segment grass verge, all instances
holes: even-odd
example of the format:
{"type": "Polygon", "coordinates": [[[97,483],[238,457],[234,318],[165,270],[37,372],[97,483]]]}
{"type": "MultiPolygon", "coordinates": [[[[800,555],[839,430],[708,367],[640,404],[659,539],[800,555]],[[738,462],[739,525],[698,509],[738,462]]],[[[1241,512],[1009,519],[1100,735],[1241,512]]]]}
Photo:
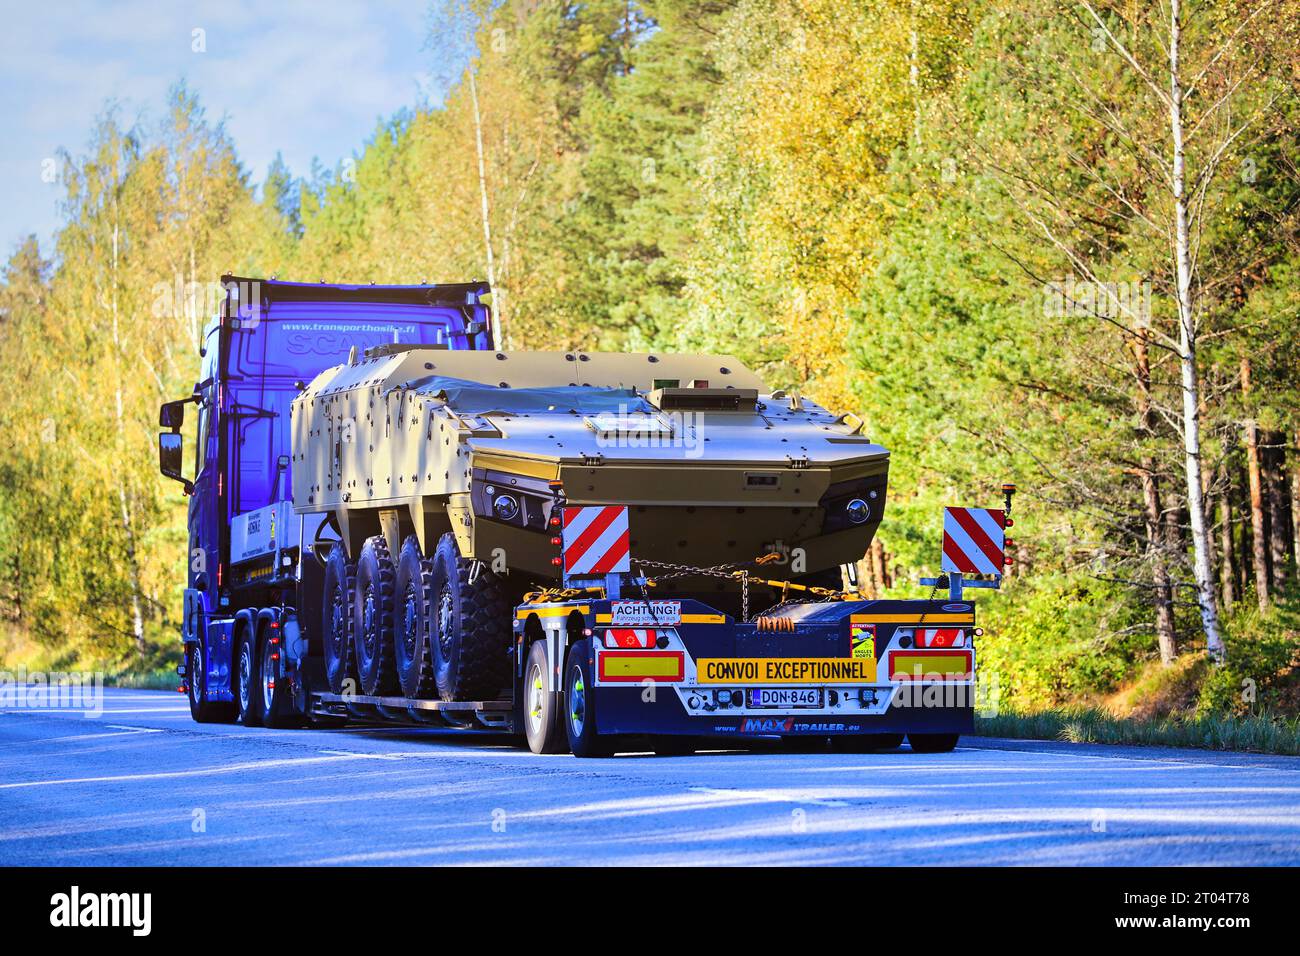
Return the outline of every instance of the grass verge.
{"type": "Polygon", "coordinates": [[[976,717],[974,733],[979,736],[1048,740],[1069,742],[1199,748],[1224,751],[1240,751],[1300,756],[1300,719],[1271,716],[1171,718],[1158,719],[1118,718],[1095,708],[1073,707],[1027,713],[1009,712],[993,717],[976,717]]]}

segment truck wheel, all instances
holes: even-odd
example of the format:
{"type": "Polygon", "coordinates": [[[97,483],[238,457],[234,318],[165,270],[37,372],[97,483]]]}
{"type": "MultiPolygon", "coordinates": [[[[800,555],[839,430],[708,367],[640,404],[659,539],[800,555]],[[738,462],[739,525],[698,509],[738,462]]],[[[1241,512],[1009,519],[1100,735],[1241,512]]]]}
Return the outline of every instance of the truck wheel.
{"type": "Polygon", "coordinates": [[[235,663],[235,697],[239,723],[249,727],[259,725],[262,711],[260,695],[259,659],[256,653],[256,646],[251,626],[240,626],[235,663]]]}
{"type": "Polygon", "coordinates": [[[502,580],[482,566],[471,584],[471,563],[460,556],[453,533],[441,535],[434,554],[431,582],[433,597],[430,641],[439,696],[446,701],[494,699],[510,681],[508,652],[512,645],[510,606],[502,580]]]}
{"type": "Polygon", "coordinates": [[[908,734],[908,740],[914,752],[923,753],[947,753],[955,749],[960,735],[955,733],[945,734],[908,734]]]}
{"type": "Polygon", "coordinates": [[[564,722],[570,749],[575,757],[606,757],[613,754],[613,746],[608,737],[602,737],[597,733],[593,682],[590,663],[591,643],[585,639],[574,644],[569,651],[565,672],[564,695],[564,722]]]}
{"type": "Polygon", "coordinates": [[[834,736],[830,738],[832,752],[839,753],[867,753],[898,748],[902,746],[904,739],[904,734],[891,734],[877,733],[873,734],[834,736]]]}
{"type": "Polygon", "coordinates": [[[326,563],[324,578],[321,631],[327,680],[331,692],[335,694],[357,693],[357,674],[352,639],[352,602],[355,583],[355,566],[347,563],[341,541],[332,547],[326,563]]]}
{"type": "Polygon", "coordinates": [[[559,696],[547,691],[547,677],[548,665],[545,640],[539,640],[532,643],[525,667],[523,697],[525,732],[530,750],[536,754],[551,754],[564,752],[567,743],[561,723],[559,696]]]}
{"type": "Polygon", "coordinates": [[[235,717],[234,706],[228,702],[209,701],[207,697],[205,653],[201,640],[190,645],[187,654],[187,675],[188,695],[192,719],[197,723],[228,723],[235,717]]]}
{"type": "Polygon", "coordinates": [[[397,560],[395,583],[396,604],[394,649],[397,675],[403,695],[410,698],[428,698],[433,696],[437,686],[431,641],[431,610],[433,603],[432,562],[424,561],[417,538],[411,534],[404,541],[397,560]]]}
{"type": "Polygon", "coordinates": [[[272,628],[262,627],[259,643],[261,649],[257,698],[260,705],[260,722],[264,727],[280,729],[298,726],[301,722],[300,715],[295,712],[288,680],[280,678],[280,656],[283,652],[282,645],[272,643],[272,628]]]}
{"type": "Polygon", "coordinates": [[[381,534],[367,538],[358,558],[354,594],[353,642],[358,676],[362,693],[372,696],[394,696],[398,690],[394,657],[393,601],[395,572],[385,540],[381,534]]]}

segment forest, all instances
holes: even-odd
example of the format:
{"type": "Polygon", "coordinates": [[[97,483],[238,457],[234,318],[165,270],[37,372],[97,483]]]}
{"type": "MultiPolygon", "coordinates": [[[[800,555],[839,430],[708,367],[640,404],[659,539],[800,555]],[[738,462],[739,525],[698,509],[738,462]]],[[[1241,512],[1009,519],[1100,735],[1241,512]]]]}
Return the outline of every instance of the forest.
{"type": "Polygon", "coordinates": [[[1300,6],[1296,0],[588,0],[452,0],[433,4],[427,22],[431,72],[452,71],[438,103],[410,102],[337,167],[291,170],[281,161],[256,182],[227,131],[182,82],[173,87],[160,122],[136,123],[108,104],[83,148],[61,157],[62,221],[50,249],[31,238],[6,251],[0,308],[0,663],[50,669],[95,668],[122,675],[174,668],[186,546],[185,497],[157,473],[157,405],[189,393],[198,369],[196,344],[221,274],[384,283],[489,279],[506,348],[713,351],[737,355],[776,388],[797,389],[837,411],[854,411],[892,455],[889,511],[859,575],[866,595],[924,596],[918,579],[938,572],[943,505],[999,506],[1001,482],[1017,483],[1014,562],[1001,592],[982,592],[981,676],[995,680],[1003,707],[1027,710],[1082,703],[1137,716],[1298,714],[1300,706],[1300,6]]]}

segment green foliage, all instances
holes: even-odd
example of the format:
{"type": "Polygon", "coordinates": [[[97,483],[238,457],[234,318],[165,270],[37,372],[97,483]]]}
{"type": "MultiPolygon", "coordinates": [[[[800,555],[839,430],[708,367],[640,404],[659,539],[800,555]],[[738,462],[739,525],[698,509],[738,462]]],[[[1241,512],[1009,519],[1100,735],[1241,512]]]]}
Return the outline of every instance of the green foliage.
{"type": "MultiPolygon", "coordinates": [[[[998,506],[1000,482],[1016,481],[1017,564],[1002,593],[981,595],[981,667],[1000,682],[1003,701],[1028,709],[1123,696],[1134,713],[1195,713],[1210,722],[1193,730],[1149,730],[1195,740],[1268,733],[1262,724],[1212,724],[1298,709],[1292,658],[1300,632],[1290,602],[1261,617],[1248,593],[1227,621],[1229,666],[1208,667],[1190,589],[1177,365],[1167,350],[1149,350],[1151,421],[1143,422],[1134,329],[1094,315],[1051,314],[1044,287],[1077,273],[1068,246],[1111,281],[1150,280],[1152,335],[1175,333],[1166,232],[1168,208],[1149,171],[1168,150],[1168,119],[1156,94],[1095,36],[1074,4],[995,0],[603,0],[583,4],[446,0],[435,5],[430,50],[457,67],[443,98],[390,115],[338,168],[293,173],[277,158],[260,190],[249,179],[225,130],[182,84],[171,93],[163,123],[136,130],[107,114],[82,156],[67,157],[65,222],[48,254],[29,240],[12,253],[0,289],[0,506],[0,653],[53,663],[91,660],[146,671],[162,667],[176,629],[186,536],[183,497],[155,472],[154,419],[159,401],[189,393],[203,308],[183,290],[225,272],[385,283],[494,277],[497,310],[511,348],[706,349],[738,355],[770,382],[864,417],[869,435],[892,450],[890,495],[881,536],[898,596],[924,596],[915,580],[938,572],[940,508],[954,504],[998,506]],[[1154,625],[1156,557],[1172,577],[1182,664],[1158,669],[1154,625]],[[1153,547],[1144,509],[1144,474],[1153,475],[1174,541],[1153,547]]],[[[1299,432],[1300,179],[1295,166],[1300,99],[1291,60],[1300,30],[1295,0],[1281,3],[1267,29],[1243,28],[1236,4],[1202,0],[1186,34],[1192,58],[1229,34],[1240,37],[1187,104],[1194,113],[1230,91],[1234,117],[1265,120],[1227,147],[1205,195],[1200,255],[1205,448],[1216,500],[1243,463],[1239,424],[1248,417],[1292,441],[1299,432]],[[1242,357],[1252,359],[1255,392],[1243,397],[1237,376],[1242,357]]],[[[1106,2],[1102,13],[1147,64],[1163,62],[1154,12],[1106,2]]],[[[1081,711],[1050,730],[1079,737],[1127,733],[1081,711]]],[[[1214,157],[1192,150],[1193,174],[1214,157]]]]}
{"type": "Polygon", "coordinates": [[[1075,707],[1027,713],[1008,712],[976,720],[976,733],[981,736],[1062,741],[1076,743],[1178,747],[1291,755],[1300,755],[1300,718],[1265,714],[1247,717],[1203,717],[1187,719],[1138,720],[1117,718],[1097,708],[1075,707]]]}

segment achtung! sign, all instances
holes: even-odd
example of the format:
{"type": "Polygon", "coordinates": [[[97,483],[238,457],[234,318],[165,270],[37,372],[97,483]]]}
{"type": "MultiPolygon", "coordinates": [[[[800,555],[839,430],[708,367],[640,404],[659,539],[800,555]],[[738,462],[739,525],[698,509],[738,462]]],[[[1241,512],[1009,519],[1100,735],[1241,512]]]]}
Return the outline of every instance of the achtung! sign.
{"type": "Polygon", "coordinates": [[[876,676],[876,660],[861,658],[721,658],[717,659],[699,659],[696,663],[697,683],[704,684],[818,684],[875,682],[876,676]]]}

